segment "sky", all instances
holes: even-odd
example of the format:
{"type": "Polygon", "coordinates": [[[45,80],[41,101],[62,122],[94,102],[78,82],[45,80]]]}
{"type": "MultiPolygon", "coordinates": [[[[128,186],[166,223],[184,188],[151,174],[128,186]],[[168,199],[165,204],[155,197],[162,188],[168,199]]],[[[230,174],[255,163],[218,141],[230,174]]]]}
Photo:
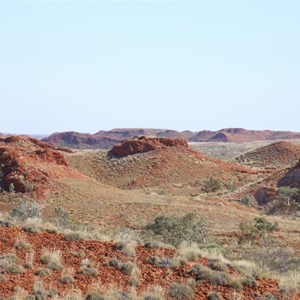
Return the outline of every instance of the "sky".
{"type": "Polygon", "coordinates": [[[94,132],[116,128],[158,128],[199,131],[204,129],[215,130],[231,127],[262,130],[266,129],[300,131],[299,113],[300,107],[300,1],[97,1],[0,1],[0,101],[1,105],[0,132],[30,134],[46,134],[65,131],[94,132]]]}

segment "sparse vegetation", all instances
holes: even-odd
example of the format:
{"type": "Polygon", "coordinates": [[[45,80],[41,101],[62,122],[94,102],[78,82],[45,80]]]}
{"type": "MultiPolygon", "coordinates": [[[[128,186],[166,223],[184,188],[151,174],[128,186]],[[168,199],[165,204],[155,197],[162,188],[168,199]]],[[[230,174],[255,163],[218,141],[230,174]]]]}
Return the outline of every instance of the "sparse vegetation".
{"type": "Polygon", "coordinates": [[[256,287],[256,280],[253,278],[249,276],[246,277],[241,280],[241,283],[243,286],[252,288],[256,287]]]}
{"type": "Polygon", "coordinates": [[[34,274],[38,276],[43,276],[41,277],[45,276],[49,276],[51,274],[51,270],[47,268],[41,268],[37,270],[36,270],[34,274]]]}
{"type": "Polygon", "coordinates": [[[74,269],[72,268],[64,268],[62,272],[61,280],[60,281],[65,284],[69,284],[74,283],[75,279],[74,278],[74,269]]]}
{"type": "Polygon", "coordinates": [[[63,268],[62,264],[61,263],[61,251],[59,250],[52,250],[44,249],[42,256],[40,258],[40,262],[46,265],[48,269],[53,270],[62,270],[63,268]]]}
{"type": "Polygon", "coordinates": [[[250,244],[253,240],[265,237],[270,233],[271,233],[278,230],[278,223],[273,223],[267,220],[267,218],[263,217],[258,217],[254,218],[254,223],[244,222],[240,223],[240,229],[242,234],[241,239],[241,241],[246,240],[247,240],[250,244]]]}
{"type": "Polygon", "coordinates": [[[19,265],[17,255],[8,253],[3,255],[0,258],[0,270],[2,269],[4,272],[12,274],[21,274],[25,271],[24,270],[23,266],[19,265]]]}
{"type": "Polygon", "coordinates": [[[210,177],[204,181],[204,185],[202,189],[205,193],[210,193],[219,191],[222,187],[222,184],[220,180],[219,179],[212,177],[210,177]]]}
{"type": "Polygon", "coordinates": [[[24,240],[19,239],[15,242],[14,247],[15,248],[18,250],[24,250],[28,251],[32,249],[32,245],[24,240]]]}
{"type": "Polygon", "coordinates": [[[80,267],[78,271],[79,274],[82,274],[88,276],[97,276],[99,274],[98,270],[94,267],[93,266],[89,259],[85,259],[81,261],[80,267]]]}
{"type": "Polygon", "coordinates": [[[292,201],[295,201],[297,196],[300,194],[300,189],[296,188],[292,188],[288,186],[283,186],[278,189],[278,198],[283,201],[288,206],[290,206],[292,201]]]}
{"type": "Polygon", "coordinates": [[[175,299],[190,299],[194,297],[194,293],[192,289],[187,285],[178,283],[175,283],[171,285],[168,291],[168,296],[175,299]]]}
{"type": "Polygon", "coordinates": [[[40,217],[42,209],[42,207],[39,203],[32,201],[30,201],[26,199],[22,199],[18,204],[11,212],[11,216],[21,221],[24,221],[29,218],[36,218],[40,217]]]}

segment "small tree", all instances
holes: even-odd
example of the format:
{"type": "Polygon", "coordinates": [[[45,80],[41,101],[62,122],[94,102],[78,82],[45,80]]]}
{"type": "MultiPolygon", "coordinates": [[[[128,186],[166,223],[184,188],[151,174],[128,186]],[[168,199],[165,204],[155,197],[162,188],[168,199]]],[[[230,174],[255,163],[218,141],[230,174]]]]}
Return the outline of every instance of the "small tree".
{"type": "Polygon", "coordinates": [[[277,222],[273,223],[269,221],[264,217],[257,217],[253,220],[255,221],[254,227],[259,231],[261,235],[265,235],[266,233],[271,232],[278,230],[278,224],[277,222]]]}
{"type": "Polygon", "coordinates": [[[292,188],[288,186],[283,186],[278,189],[278,195],[279,199],[283,200],[289,206],[291,202],[291,201],[295,200],[295,198],[299,195],[300,191],[298,188],[292,188]]]}
{"type": "Polygon", "coordinates": [[[207,179],[206,179],[204,183],[204,185],[202,189],[204,192],[208,193],[212,192],[216,192],[221,189],[222,185],[220,180],[216,178],[211,177],[207,179]]]}
{"type": "Polygon", "coordinates": [[[158,241],[173,245],[173,246],[177,247],[180,243],[184,241],[200,243],[204,243],[207,241],[205,240],[207,233],[207,227],[204,222],[198,219],[196,215],[191,213],[181,217],[174,217],[162,216],[156,217],[154,221],[146,226],[142,232],[142,235],[145,240],[152,241],[158,241]]]}
{"type": "Polygon", "coordinates": [[[278,223],[273,223],[269,221],[264,217],[258,217],[254,218],[255,223],[250,223],[244,222],[240,223],[240,228],[242,235],[241,240],[246,239],[250,245],[252,241],[258,238],[266,237],[268,233],[278,230],[278,223]]]}

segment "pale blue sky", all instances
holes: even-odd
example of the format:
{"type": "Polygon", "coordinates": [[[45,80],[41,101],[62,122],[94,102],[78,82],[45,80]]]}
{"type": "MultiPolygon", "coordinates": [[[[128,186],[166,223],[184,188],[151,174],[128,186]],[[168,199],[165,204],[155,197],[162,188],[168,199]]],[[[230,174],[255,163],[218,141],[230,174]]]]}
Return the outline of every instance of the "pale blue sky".
{"type": "Polygon", "coordinates": [[[0,1],[0,91],[1,111],[0,132],[37,133],[47,133],[70,130],[93,133],[101,129],[109,129],[117,127],[141,127],[200,130],[205,129],[215,130],[226,127],[241,127],[249,129],[268,129],[300,131],[300,2],[296,1],[190,1],[154,1],[130,2],[80,1],[28,2],[0,1]]]}

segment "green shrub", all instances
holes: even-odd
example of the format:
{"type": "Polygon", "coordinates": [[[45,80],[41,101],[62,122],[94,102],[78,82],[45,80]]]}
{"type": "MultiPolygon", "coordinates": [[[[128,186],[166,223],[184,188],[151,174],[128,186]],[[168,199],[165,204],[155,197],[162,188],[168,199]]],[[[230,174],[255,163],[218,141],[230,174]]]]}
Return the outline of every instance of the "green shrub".
{"type": "Polygon", "coordinates": [[[300,189],[296,188],[292,188],[288,186],[283,186],[278,189],[278,195],[279,199],[285,202],[288,207],[291,203],[291,202],[295,200],[300,193],[300,189]]]}
{"type": "Polygon", "coordinates": [[[205,239],[206,235],[206,226],[196,218],[196,215],[192,214],[188,214],[182,217],[172,217],[162,216],[155,218],[154,222],[147,225],[142,232],[143,239],[154,240],[170,244],[176,247],[181,243],[185,241],[200,243],[205,239]]]}
{"type": "Polygon", "coordinates": [[[253,201],[252,197],[248,195],[244,196],[241,200],[241,202],[244,206],[249,207],[251,206],[251,204],[253,201]]]}
{"type": "Polygon", "coordinates": [[[190,299],[194,297],[194,291],[188,286],[184,284],[177,283],[173,283],[170,287],[168,291],[168,296],[175,299],[190,299]]]}
{"type": "Polygon", "coordinates": [[[221,189],[222,185],[222,184],[220,180],[216,178],[211,177],[207,179],[206,179],[203,186],[202,190],[206,193],[216,192],[221,189]]]}
{"type": "Polygon", "coordinates": [[[269,221],[264,217],[258,217],[254,218],[255,223],[254,226],[259,232],[264,233],[269,232],[273,232],[277,230],[278,230],[278,223],[272,223],[269,221]]]}

